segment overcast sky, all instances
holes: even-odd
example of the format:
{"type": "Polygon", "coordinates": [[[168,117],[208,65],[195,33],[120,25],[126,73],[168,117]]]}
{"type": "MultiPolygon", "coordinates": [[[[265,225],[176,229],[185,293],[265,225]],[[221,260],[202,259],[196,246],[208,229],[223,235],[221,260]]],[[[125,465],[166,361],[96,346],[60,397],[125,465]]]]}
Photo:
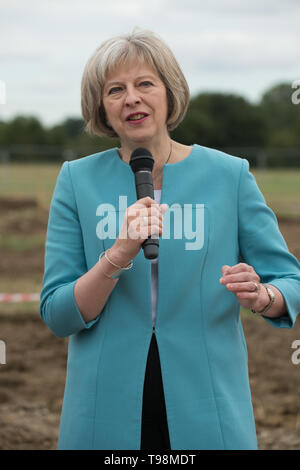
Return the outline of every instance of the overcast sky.
{"type": "Polygon", "coordinates": [[[0,119],[9,119],[17,114],[36,115],[46,126],[55,124],[67,117],[80,117],[80,83],[85,63],[101,42],[113,35],[129,32],[136,26],[152,30],[161,36],[172,49],[180,64],[189,84],[192,95],[205,91],[235,92],[255,102],[267,88],[281,81],[291,82],[300,78],[300,0],[168,0],[0,0],[0,78],[6,85],[6,104],[0,104],[0,119]]]}

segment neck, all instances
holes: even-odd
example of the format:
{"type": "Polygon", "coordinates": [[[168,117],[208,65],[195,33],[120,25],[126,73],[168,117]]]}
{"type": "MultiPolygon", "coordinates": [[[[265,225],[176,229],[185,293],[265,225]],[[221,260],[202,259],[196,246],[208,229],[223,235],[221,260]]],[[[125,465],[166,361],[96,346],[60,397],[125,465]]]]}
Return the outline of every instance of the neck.
{"type": "MultiPolygon", "coordinates": [[[[129,164],[132,152],[139,147],[145,148],[150,151],[154,159],[154,164],[153,171],[155,175],[159,170],[166,162],[170,153],[171,145],[171,139],[168,137],[161,142],[157,144],[152,141],[148,142],[130,143],[131,144],[122,143],[119,153],[123,161],[129,164]]],[[[172,154],[170,158],[172,160],[172,154]]]]}

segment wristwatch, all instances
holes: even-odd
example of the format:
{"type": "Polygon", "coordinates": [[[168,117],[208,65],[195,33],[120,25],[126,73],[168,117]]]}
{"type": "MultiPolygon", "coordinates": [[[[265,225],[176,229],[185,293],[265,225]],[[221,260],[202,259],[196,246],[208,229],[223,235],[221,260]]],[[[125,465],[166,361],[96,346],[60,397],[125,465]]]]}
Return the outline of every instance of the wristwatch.
{"type": "Polygon", "coordinates": [[[270,301],[269,303],[262,312],[258,312],[252,309],[251,310],[252,313],[255,314],[264,315],[272,306],[275,300],[275,295],[271,288],[265,284],[262,284],[265,288],[267,291],[270,301]]]}

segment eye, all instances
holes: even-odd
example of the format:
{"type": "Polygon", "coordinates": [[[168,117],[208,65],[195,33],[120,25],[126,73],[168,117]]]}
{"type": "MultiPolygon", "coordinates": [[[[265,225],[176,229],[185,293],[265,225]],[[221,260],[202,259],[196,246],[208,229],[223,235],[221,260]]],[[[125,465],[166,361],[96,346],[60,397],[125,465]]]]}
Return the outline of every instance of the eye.
{"type": "Polygon", "coordinates": [[[120,87],[114,87],[110,89],[108,93],[110,96],[110,94],[114,94],[122,90],[122,88],[120,87]]]}
{"type": "Polygon", "coordinates": [[[152,86],[152,83],[149,81],[144,81],[140,83],[140,86],[146,86],[147,87],[152,86]]]}

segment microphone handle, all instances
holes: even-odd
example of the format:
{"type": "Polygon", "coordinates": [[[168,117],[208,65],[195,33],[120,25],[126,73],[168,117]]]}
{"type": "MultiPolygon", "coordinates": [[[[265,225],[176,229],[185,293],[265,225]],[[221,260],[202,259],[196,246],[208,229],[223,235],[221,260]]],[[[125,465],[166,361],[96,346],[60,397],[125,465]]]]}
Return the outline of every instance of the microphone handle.
{"type": "MultiPolygon", "coordinates": [[[[146,170],[142,170],[135,173],[135,182],[136,188],[137,200],[149,196],[154,200],[154,191],[152,173],[146,170]]],[[[141,245],[144,251],[144,255],[146,259],[156,259],[158,256],[159,241],[158,236],[154,235],[147,238],[141,245]]]]}

